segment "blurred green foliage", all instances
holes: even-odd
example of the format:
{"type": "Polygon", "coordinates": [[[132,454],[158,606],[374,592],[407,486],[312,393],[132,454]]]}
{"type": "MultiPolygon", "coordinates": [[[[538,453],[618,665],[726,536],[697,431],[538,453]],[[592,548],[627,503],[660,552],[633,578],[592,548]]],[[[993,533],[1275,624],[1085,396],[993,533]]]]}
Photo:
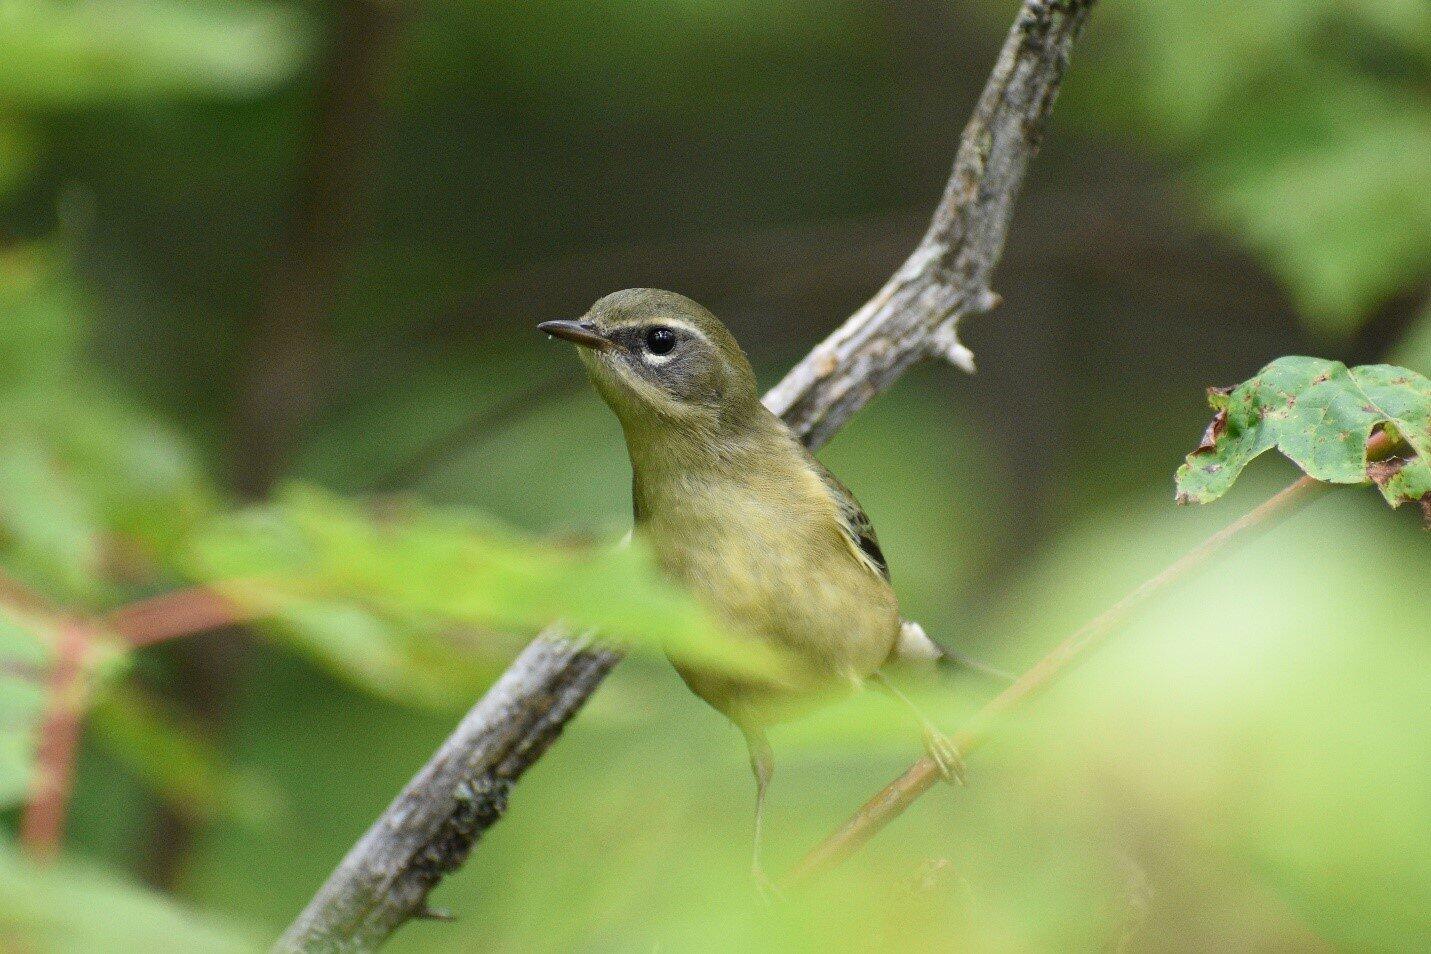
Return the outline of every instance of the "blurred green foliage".
{"type": "Polygon", "coordinates": [[[1098,14],[1111,20],[1094,26],[1117,29],[1115,40],[1093,43],[1106,49],[1076,85],[1079,106],[1168,153],[1182,164],[1212,223],[1243,240],[1286,284],[1306,321],[1329,337],[1354,330],[1389,299],[1423,284],[1431,262],[1431,193],[1424,186],[1426,157],[1431,154],[1431,112],[1426,107],[1425,77],[1431,66],[1431,7],[1417,0],[1248,0],[1234,4],[1181,2],[1177,0],[1112,0],[1098,14]]]}
{"type": "Polygon", "coordinates": [[[26,862],[8,841],[0,845],[0,943],[10,950],[76,951],[110,951],[123,954],[163,950],[181,950],[193,952],[238,952],[258,950],[255,938],[230,925],[203,917],[141,890],[110,873],[79,864],[67,864],[57,869],[26,862]]]}
{"type": "MultiPolygon", "coordinates": [[[[1075,679],[1062,684],[1029,728],[1047,762],[1044,773],[1083,772],[1110,810],[1126,797],[1153,838],[1168,837],[1167,851],[1210,849],[1221,861],[1203,874],[1183,869],[1191,884],[1206,876],[1255,879],[1316,936],[1342,948],[1402,950],[1431,927],[1431,837],[1411,818],[1431,797],[1431,777],[1411,764],[1431,754],[1431,732],[1417,721],[1413,700],[1428,690],[1426,615],[1424,531],[1414,529],[1361,546],[1328,545],[1327,541],[1368,541],[1377,503],[1339,497],[1243,552],[1146,614],[1075,679]]],[[[1177,552],[1152,508],[1073,533],[1047,554],[1006,608],[1009,623],[1031,634],[1033,617],[1078,620],[1133,583],[1128,567],[1130,541],[1137,541],[1138,560],[1177,552]],[[1112,562],[1100,571],[1076,553],[1105,553],[1112,562]]],[[[1024,730],[1016,727],[1009,746],[1022,762],[1024,730]]],[[[1190,857],[1177,865],[1204,864],[1190,857]]]]}
{"type": "Polygon", "coordinates": [[[25,619],[11,609],[0,609],[0,728],[0,806],[12,806],[20,803],[30,786],[39,723],[45,703],[46,674],[54,657],[47,642],[35,638],[33,622],[25,619]]]}
{"type": "Polygon", "coordinates": [[[437,511],[414,504],[393,503],[376,513],[314,488],[293,487],[279,490],[270,504],[225,518],[200,533],[193,542],[194,575],[262,616],[277,615],[331,666],[399,699],[429,696],[451,706],[471,697],[479,682],[462,663],[467,650],[441,624],[533,633],[557,620],[576,632],[595,629],[635,647],[669,651],[672,655],[735,671],[773,673],[779,659],[729,638],[689,596],[663,579],[640,541],[596,552],[528,540],[481,514],[437,511]],[[379,621],[398,624],[394,632],[386,632],[379,621]]]}
{"type": "MultiPolygon", "coordinates": [[[[707,623],[630,551],[553,540],[615,541],[630,519],[621,433],[561,350],[540,347],[529,326],[580,309],[615,282],[715,290],[769,380],[898,260],[844,226],[932,203],[967,103],[982,81],[1013,5],[712,0],[414,4],[407,8],[364,191],[371,228],[346,234],[338,302],[322,322],[318,404],[283,490],[258,503],[236,500],[233,417],[304,145],[337,4],[235,0],[0,0],[0,569],[62,611],[93,614],[192,583],[214,583],[264,618],[222,734],[194,723],[166,651],[120,652],[104,637],[86,675],[93,702],[64,862],[42,871],[0,846],[0,947],[43,951],[247,949],[277,932],[531,631],[555,616],[621,633],[641,648],[687,632],[690,651],[722,652],[707,623]],[[137,889],[156,795],[205,827],[173,884],[183,904],[137,889]],[[421,467],[398,501],[360,496],[464,426],[468,439],[421,467]]],[[[750,790],[737,735],[690,697],[664,662],[635,653],[514,795],[512,812],[434,899],[462,920],[406,927],[394,950],[747,949],[1084,949],[1141,920],[1192,948],[1405,950],[1429,932],[1427,806],[1426,541],[1407,521],[1354,497],[1333,499],[1161,606],[977,757],[969,790],[933,792],[835,877],[772,911],[752,905],[746,879],[750,790]]],[[[1000,280],[1011,306],[972,329],[986,370],[973,383],[927,368],[860,414],[823,455],[871,511],[906,609],[940,639],[1017,669],[1292,471],[1266,463],[1218,508],[1173,511],[1165,476],[1200,428],[1199,386],[1243,379],[1274,355],[1304,350],[1297,322],[1326,343],[1363,335],[1398,365],[1431,370],[1431,315],[1420,302],[1431,265],[1431,113],[1425,105],[1431,11],[1421,0],[1105,0],[1096,7],[1043,153],[1000,280]],[[1187,241],[1139,247],[1119,202],[1156,208],[1152,229],[1187,241]],[[1219,247],[1218,235],[1242,245],[1263,268],[1219,247]],[[1213,312],[1190,331],[1175,316],[1213,312]]],[[[772,863],[794,858],[919,752],[905,712],[861,697],[779,732],[770,827],[772,863]]],[[[10,817],[29,784],[56,619],[0,604],[0,803],[10,817]]],[[[957,725],[993,690],[967,680],[913,690],[941,723],[957,725]]]]}
{"type": "Polygon", "coordinates": [[[60,0],[8,0],[0,10],[5,28],[0,35],[0,80],[7,99],[29,108],[48,108],[151,100],[168,95],[197,96],[247,93],[263,89],[292,73],[305,49],[295,11],[272,4],[226,2],[219,0],[96,0],[77,4],[60,0]]]}
{"type": "Polygon", "coordinates": [[[212,742],[162,703],[135,690],[132,686],[121,683],[103,688],[96,703],[94,725],[99,743],[142,782],[190,817],[203,821],[227,817],[249,827],[284,823],[282,796],[264,775],[233,766],[212,742]]]}
{"type": "Polygon", "coordinates": [[[218,493],[183,436],[137,404],[87,352],[92,313],[65,265],[63,251],[53,247],[21,246],[0,252],[0,308],[7,318],[0,326],[0,436],[7,447],[0,464],[0,547],[9,571],[58,600],[93,607],[115,599],[112,568],[105,565],[119,548],[123,558],[160,569],[173,568],[176,547],[215,506],[218,493]]]}

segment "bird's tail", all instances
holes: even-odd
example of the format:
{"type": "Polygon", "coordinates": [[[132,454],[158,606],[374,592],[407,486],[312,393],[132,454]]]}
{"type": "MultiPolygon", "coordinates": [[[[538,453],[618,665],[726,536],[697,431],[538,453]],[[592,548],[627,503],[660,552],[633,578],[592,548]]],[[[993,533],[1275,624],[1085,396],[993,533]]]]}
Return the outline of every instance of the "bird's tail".
{"type": "Polygon", "coordinates": [[[917,622],[902,620],[899,638],[894,655],[898,660],[920,663],[933,664],[941,668],[945,668],[971,671],[1003,684],[1015,681],[1012,674],[948,648],[932,639],[917,622]]]}

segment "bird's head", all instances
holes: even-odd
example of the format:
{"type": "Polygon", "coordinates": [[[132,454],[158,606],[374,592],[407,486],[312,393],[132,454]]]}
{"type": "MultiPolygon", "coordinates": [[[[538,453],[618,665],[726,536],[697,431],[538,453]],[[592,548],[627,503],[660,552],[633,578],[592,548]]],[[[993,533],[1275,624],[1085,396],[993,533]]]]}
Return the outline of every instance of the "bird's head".
{"type": "Polygon", "coordinates": [[[655,289],[627,289],[599,299],[583,317],[575,321],[549,321],[537,326],[542,332],[579,344],[581,357],[595,387],[629,432],[676,426],[711,431],[738,424],[759,401],[752,367],[739,345],[719,319],[697,303],[679,294],[655,289]]]}

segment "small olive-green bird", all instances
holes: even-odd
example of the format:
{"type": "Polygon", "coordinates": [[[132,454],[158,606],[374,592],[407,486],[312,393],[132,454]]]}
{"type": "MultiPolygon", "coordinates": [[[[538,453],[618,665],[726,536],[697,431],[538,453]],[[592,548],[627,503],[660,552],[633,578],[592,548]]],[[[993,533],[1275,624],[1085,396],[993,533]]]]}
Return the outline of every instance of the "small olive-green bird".
{"type": "MultiPolygon", "coordinates": [[[[751,365],[735,338],[715,316],[694,301],[666,290],[630,289],[601,298],[579,321],[545,321],[538,330],[577,344],[592,383],[620,421],[632,464],[635,532],[649,544],[663,570],[685,586],[739,636],[769,644],[794,663],[777,681],[746,678],[676,664],[689,689],[731,720],[745,735],[756,783],[753,874],[761,884],[767,883],[760,863],[763,806],[774,763],[765,728],[870,680],[908,704],[880,670],[895,658],[936,659],[943,653],[915,624],[903,623],[875,531],[856,499],[761,402],[751,365]]],[[[961,771],[957,751],[927,720],[919,716],[928,749],[948,778],[961,771]]]]}

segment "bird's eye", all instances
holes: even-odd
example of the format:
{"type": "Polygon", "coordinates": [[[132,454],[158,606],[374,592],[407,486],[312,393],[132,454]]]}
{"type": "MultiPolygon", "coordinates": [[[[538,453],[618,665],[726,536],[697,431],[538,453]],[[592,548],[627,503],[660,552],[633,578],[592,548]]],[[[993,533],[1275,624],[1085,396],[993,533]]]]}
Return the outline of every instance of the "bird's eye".
{"type": "Polygon", "coordinates": [[[647,332],[645,339],[646,347],[652,354],[660,356],[665,355],[672,351],[676,343],[676,334],[671,329],[663,327],[656,327],[647,332]]]}

